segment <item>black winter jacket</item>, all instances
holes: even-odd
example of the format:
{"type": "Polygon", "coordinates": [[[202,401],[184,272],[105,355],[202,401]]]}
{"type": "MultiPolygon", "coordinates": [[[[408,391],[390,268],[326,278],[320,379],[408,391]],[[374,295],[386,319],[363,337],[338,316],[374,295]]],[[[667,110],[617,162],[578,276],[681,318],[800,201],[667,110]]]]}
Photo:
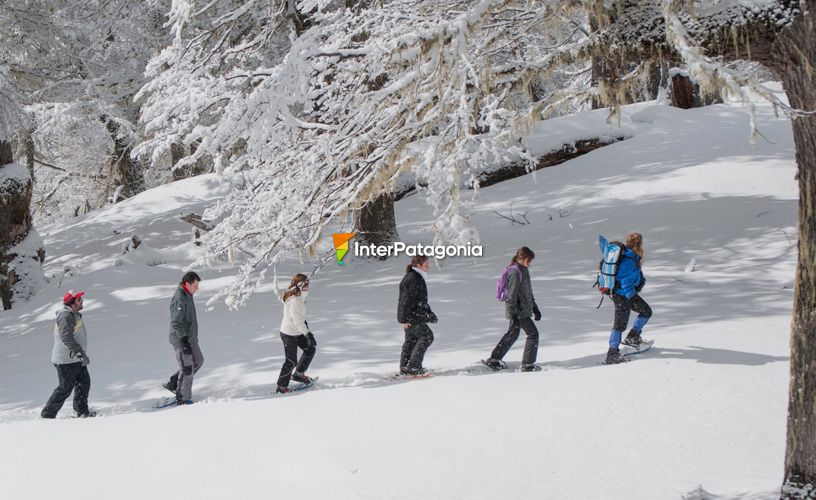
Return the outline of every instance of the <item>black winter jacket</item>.
{"type": "Polygon", "coordinates": [[[416,324],[435,323],[437,319],[435,315],[428,304],[428,296],[426,284],[424,279],[417,270],[412,269],[406,273],[399,286],[399,297],[397,315],[398,322],[402,324],[408,323],[413,325],[416,324]]]}

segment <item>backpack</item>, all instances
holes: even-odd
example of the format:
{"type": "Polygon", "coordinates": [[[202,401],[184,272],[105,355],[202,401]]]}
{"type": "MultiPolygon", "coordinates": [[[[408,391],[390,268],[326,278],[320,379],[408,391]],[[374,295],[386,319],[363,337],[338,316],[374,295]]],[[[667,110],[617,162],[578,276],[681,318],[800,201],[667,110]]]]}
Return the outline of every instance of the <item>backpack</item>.
{"type": "Polygon", "coordinates": [[[511,268],[515,270],[518,274],[520,282],[523,280],[523,275],[519,269],[517,264],[513,264],[505,267],[502,273],[497,282],[496,289],[496,299],[504,303],[507,299],[507,285],[509,274],[511,268]]]}
{"type": "MultiPolygon", "coordinates": [[[[618,241],[608,242],[605,237],[599,235],[599,247],[602,252],[602,258],[599,263],[599,271],[595,283],[592,287],[597,287],[600,293],[604,295],[611,295],[618,286],[616,278],[619,263],[621,259],[625,245],[618,241]]],[[[603,295],[598,306],[598,309],[603,301],[603,295]]]]}

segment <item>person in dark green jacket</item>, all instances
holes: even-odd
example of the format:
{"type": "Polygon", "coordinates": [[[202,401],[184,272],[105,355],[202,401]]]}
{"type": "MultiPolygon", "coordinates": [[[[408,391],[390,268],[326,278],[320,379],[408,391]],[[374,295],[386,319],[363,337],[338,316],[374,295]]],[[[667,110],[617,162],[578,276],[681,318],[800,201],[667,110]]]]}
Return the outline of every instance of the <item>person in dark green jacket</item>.
{"type": "Polygon", "coordinates": [[[201,279],[195,272],[188,272],[183,277],[171,300],[170,307],[170,322],[169,341],[175,352],[175,356],[179,366],[179,370],[171,376],[169,381],[162,386],[174,393],[178,404],[192,404],[192,386],[194,376],[203,364],[204,360],[198,341],[198,325],[193,295],[198,290],[201,279]]]}
{"type": "Polygon", "coordinates": [[[534,299],[530,277],[529,268],[535,256],[532,250],[525,246],[518,249],[510,262],[506,287],[505,313],[510,322],[508,330],[500,340],[492,352],[490,358],[483,362],[493,369],[497,371],[506,367],[502,359],[517,340],[522,329],[526,332],[526,340],[522,360],[521,371],[541,371],[540,367],[535,364],[539,340],[539,333],[531,317],[537,321],[541,320],[541,313],[534,299]]]}

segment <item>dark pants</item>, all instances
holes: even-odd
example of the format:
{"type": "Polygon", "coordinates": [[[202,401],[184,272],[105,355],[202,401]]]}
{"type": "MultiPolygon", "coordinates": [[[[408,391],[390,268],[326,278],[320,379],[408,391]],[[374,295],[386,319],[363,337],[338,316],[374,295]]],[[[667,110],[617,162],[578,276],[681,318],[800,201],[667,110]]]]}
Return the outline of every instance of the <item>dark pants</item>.
{"type": "Polygon", "coordinates": [[[278,387],[288,387],[294,369],[300,373],[304,373],[308,368],[316,352],[316,341],[311,331],[307,335],[300,335],[292,336],[281,333],[281,337],[284,346],[285,360],[279,376],[278,383],[278,387]],[[304,352],[296,363],[298,347],[304,352]]]}
{"type": "Polygon", "coordinates": [[[52,394],[41,413],[42,418],[55,418],[57,414],[72,391],[74,392],[73,405],[73,409],[80,415],[89,413],[88,402],[87,403],[91,381],[87,367],[78,362],[77,363],[61,364],[54,365],[57,371],[59,384],[52,394]]]}
{"type": "Polygon", "coordinates": [[[498,343],[491,354],[491,358],[502,360],[503,358],[518,339],[521,328],[526,332],[526,340],[522,360],[522,364],[531,364],[536,361],[538,348],[539,336],[536,326],[531,318],[524,318],[511,320],[508,330],[498,343]]]}
{"type": "Polygon", "coordinates": [[[627,299],[621,295],[613,294],[612,298],[615,306],[615,310],[613,330],[623,332],[627,327],[632,309],[639,314],[633,328],[640,331],[652,314],[650,306],[637,294],[632,299],[627,299]]]}
{"type": "Polygon", "coordinates": [[[422,368],[425,353],[434,340],[433,334],[430,328],[425,324],[413,324],[405,330],[405,339],[401,350],[400,365],[401,370],[406,368],[415,369],[422,368]]]}

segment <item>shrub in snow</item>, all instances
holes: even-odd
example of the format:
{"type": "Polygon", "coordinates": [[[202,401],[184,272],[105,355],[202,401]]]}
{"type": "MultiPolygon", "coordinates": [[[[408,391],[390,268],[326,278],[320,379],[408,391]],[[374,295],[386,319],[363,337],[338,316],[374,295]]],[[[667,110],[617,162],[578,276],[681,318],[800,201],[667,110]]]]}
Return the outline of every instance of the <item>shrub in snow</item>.
{"type": "Polygon", "coordinates": [[[121,257],[114,262],[118,266],[125,264],[154,266],[167,263],[167,259],[161,252],[149,246],[138,235],[134,235],[124,242],[122,246],[123,253],[121,257]]]}

